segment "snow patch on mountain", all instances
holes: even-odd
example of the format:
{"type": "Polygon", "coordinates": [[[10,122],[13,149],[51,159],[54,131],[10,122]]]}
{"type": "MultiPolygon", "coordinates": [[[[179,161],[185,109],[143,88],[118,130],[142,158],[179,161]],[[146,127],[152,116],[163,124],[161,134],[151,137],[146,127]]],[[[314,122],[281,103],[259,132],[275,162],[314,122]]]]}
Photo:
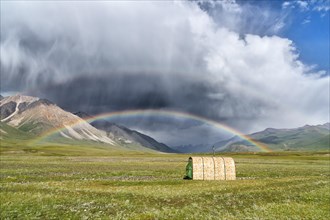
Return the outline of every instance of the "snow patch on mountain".
{"type": "Polygon", "coordinates": [[[0,133],[8,134],[7,133],[7,132],[1,129],[0,128],[0,133]]]}
{"type": "Polygon", "coordinates": [[[14,112],[5,118],[0,121],[3,122],[4,122],[8,120],[18,113],[20,109],[19,107],[22,102],[27,103],[29,104],[35,101],[39,100],[39,98],[36,98],[28,96],[23,96],[17,95],[15,96],[10,97],[6,98],[3,98],[0,102],[0,106],[2,106],[8,103],[12,102],[16,103],[16,107],[14,112]]]}
{"type": "Polygon", "coordinates": [[[60,132],[60,135],[66,138],[71,139],[73,139],[71,137],[67,135],[63,132],[60,132]]]}

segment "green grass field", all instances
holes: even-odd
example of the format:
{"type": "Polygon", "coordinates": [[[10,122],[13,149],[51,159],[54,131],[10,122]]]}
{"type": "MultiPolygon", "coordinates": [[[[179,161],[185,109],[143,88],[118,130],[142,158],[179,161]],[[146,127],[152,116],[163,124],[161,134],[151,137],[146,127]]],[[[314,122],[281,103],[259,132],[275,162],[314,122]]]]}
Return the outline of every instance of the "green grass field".
{"type": "Polygon", "coordinates": [[[185,172],[186,161],[189,155],[124,152],[107,151],[100,149],[83,154],[81,150],[71,150],[65,151],[60,147],[49,147],[42,150],[41,148],[33,151],[2,151],[1,158],[1,210],[0,219],[330,219],[330,166],[329,153],[284,153],[234,154],[227,154],[236,160],[237,181],[191,181],[182,179],[185,172]]]}

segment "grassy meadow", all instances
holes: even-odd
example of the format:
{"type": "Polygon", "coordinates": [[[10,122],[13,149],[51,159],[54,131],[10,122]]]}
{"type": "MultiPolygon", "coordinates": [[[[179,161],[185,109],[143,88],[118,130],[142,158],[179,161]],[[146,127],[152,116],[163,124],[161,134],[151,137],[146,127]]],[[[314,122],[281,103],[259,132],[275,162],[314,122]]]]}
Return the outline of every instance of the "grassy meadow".
{"type": "Polygon", "coordinates": [[[172,154],[105,151],[101,149],[94,151],[83,151],[75,149],[65,151],[60,147],[48,147],[43,150],[39,148],[32,151],[1,151],[1,208],[0,219],[330,219],[330,166],[329,153],[284,153],[232,154],[224,155],[233,157],[236,163],[237,181],[194,181],[181,179],[185,172],[186,161],[189,155],[172,154]],[[84,154],[80,152],[89,152],[84,154]]]}

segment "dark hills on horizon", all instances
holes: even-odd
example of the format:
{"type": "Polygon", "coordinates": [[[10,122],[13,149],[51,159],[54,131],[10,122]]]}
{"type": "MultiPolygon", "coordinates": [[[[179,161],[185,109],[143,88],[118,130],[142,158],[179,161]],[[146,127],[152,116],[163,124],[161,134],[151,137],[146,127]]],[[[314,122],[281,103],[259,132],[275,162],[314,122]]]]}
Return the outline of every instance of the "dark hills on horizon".
{"type": "MultiPolygon", "coordinates": [[[[104,120],[97,120],[90,123],[92,126],[100,130],[107,132],[107,135],[113,139],[117,142],[123,145],[130,144],[135,143],[133,144],[138,144],[145,147],[159,151],[166,152],[178,152],[169,147],[165,144],[157,142],[156,140],[151,137],[134,130],[132,130],[124,126],[104,120]]],[[[75,112],[77,113],[73,113],[83,119],[91,117],[92,116],[84,112],[75,112]]]]}

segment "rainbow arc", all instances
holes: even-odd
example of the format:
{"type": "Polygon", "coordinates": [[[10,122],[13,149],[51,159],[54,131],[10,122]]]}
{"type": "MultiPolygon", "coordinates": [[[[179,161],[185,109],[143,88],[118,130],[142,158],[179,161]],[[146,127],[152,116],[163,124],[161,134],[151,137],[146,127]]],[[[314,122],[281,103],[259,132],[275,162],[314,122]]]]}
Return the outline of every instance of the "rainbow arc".
{"type": "MultiPolygon", "coordinates": [[[[174,117],[184,119],[189,119],[205,123],[218,129],[225,132],[238,136],[244,140],[255,146],[259,149],[264,152],[271,152],[271,149],[267,146],[257,141],[237,130],[230,127],[226,125],[207,118],[189,113],[169,110],[127,110],[123,111],[119,111],[99,114],[91,117],[84,118],[85,121],[91,122],[103,119],[113,119],[119,117],[145,116],[174,117]]],[[[83,120],[79,120],[69,125],[59,127],[49,130],[33,141],[33,143],[40,143],[46,140],[52,136],[61,132],[65,130],[69,126],[73,127],[83,122],[83,120]]]]}

